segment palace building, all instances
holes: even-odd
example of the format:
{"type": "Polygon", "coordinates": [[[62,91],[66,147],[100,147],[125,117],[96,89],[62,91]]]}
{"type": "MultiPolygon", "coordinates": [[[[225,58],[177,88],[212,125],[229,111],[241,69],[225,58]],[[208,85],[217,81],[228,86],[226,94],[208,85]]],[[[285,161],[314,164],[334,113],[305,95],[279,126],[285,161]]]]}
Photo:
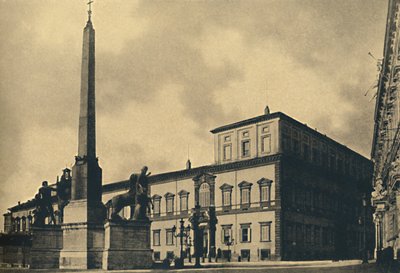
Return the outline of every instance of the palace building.
{"type": "MultiPolygon", "coordinates": [[[[203,257],[216,256],[223,260],[259,261],[269,259],[282,260],[341,259],[359,258],[364,247],[372,256],[374,247],[372,216],[369,200],[373,165],[368,159],[311,128],[280,112],[270,113],[267,107],[263,115],[219,127],[210,131],[214,136],[214,164],[193,168],[189,160],[185,169],[149,176],[151,195],[154,207],[151,213],[151,238],[154,260],[161,260],[166,257],[179,256],[181,247],[179,234],[182,218],[186,235],[182,240],[182,248],[187,258],[193,253],[193,231],[187,228],[195,205],[199,204],[202,215],[200,225],[203,243],[203,257]]],[[[5,215],[5,230],[10,233],[29,233],[33,205],[32,200],[12,207],[5,215]]],[[[103,186],[102,199],[104,203],[117,194],[125,192],[128,187],[128,181],[117,181],[103,186]]],[[[71,173],[67,168],[60,179],[71,179],[71,173]]],[[[127,219],[130,215],[130,208],[126,207],[121,213],[127,219]]]]}
{"type": "MultiPolygon", "coordinates": [[[[146,269],[151,265],[151,254],[156,262],[169,257],[186,256],[189,260],[194,252],[194,232],[192,227],[196,227],[196,253],[211,260],[234,261],[344,259],[360,258],[362,252],[372,255],[374,247],[374,230],[370,200],[373,165],[371,161],[341,144],[281,112],[270,113],[268,106],[262,115],[222,126],[210,131],[214,136],[214,163],[194,168],[188,160],[185,169],[149,176],[150,195],[154,208],[148,213],[151,221],[151,231],[148,224],[138,233],[121,232],[120,227],[139,227],[139,221],[128,223],[113,223],[105,219],[105,203],[117,194],[125,193],[129,187],[129,181],[116,181],[102,186],[102,173],[96,154],[95,87],[95,33],[91,18],[91,10],[89,1],[88,19],[83,34],[80,113],[79,122],[78,152],[72,172],[67,168],[53,186],[71,184],[71,198],[63,214],[58,209],[56,192],[52,197],[55,211],[58,220],[57,225],[42,225],[53,233],[48,238],[41,227],[32,228],[35,201],[19,202],[4,214],[5,232],[0,237],[0,263],[29,263],[29,259],[38,268],[98,268],[109,269],[109,264],[124,269],[120,262],[137,259],[130,269],[142,263],[143,257],[147,258],[146,269]],[[132,248],[133,235],[140,234],[136,239],[143,239],[142,243],[132,248]],[[41,260],[44,248],[54,263],[48,265],[49,257],[41,260]],[[118,247],[112,246],[115,241],[118,247]]],[[[120,212],[123,217],[130,218],[132,214],[129,206],[120,212]]],[[[42,220],[46,220],[43,207],[38,200],[42,220]]],[[[46,204],[51,205],[51,200],[46,199],[46,204]]]]}
{"type": "Polygon", "coordinates": [[[376,236],[376,253],[378,258],[380,252],[385,249],[392,248],[394,252],[394,257],[400,259],[400,151],[400,115],[399,94],[400,66],[400,48],[399,43],[400,27],[399,23],[400,5],[400,0],[390,0],[388,6],[388,14],[384,45],[383,59],[379,61],[380,71],[377,87],[378,87],[375,110],[375,123],[371,155],[374,162],[374,170],[373,177],[374,181],[373,204],[375,210],[374,217],[376,236]]]}

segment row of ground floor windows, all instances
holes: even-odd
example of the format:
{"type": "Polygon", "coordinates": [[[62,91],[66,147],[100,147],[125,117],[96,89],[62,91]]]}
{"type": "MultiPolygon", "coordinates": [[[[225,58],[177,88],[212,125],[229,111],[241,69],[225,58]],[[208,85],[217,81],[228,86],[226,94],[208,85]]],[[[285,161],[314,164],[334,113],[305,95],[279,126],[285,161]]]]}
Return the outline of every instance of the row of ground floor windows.
{"type": "MultiPolygon", "coordinates": [[[[153,230],[153,246],[161,246],[161,240],[162,236],[165,236],[165,245],[174,245],[175,243],[174,239],[175,235],[172,230],[172,228],[165,229],[165,235],[162,235],[162,229],[157,229],[153,230]]],[[[244,223],[240,224],[239,235],[239,242],[246,243],[252,241],[252,223],[244,223]]],[[[258,224],[260,228],[259,241],[263,242],[267,242],[271,241],[271,226],[272,222],[259,222],[258,224]]],[[[227,225],[221,225],[220,229],[221,231],[221,243],[225,244],[234,240],[233,235],[232,228],[232,224],[227,225]]]]}
{"type": "MultiPolygon", "coordinates": [[[[315,225],[307,225],[295,223],[288,223],[286,227],[286,235],[285,240],[291,244],[295,245],[316,246],[330,246],[334,244],[337,231],[332,227],[323,227],[315,225]]],[[[348,246],[355,246],[362,247],[362,235],[363,235],[361,231],[347,231],[348,237],[347,242],[348,246]]]]}

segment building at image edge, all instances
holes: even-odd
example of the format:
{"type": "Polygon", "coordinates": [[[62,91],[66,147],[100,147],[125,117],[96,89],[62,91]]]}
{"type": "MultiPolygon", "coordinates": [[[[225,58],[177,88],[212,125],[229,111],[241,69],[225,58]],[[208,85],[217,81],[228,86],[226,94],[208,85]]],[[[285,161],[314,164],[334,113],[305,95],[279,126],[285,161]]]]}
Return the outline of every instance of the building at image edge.
{"type": "MultiPolygon", "coordinates": [[[[150,216],[152,221],[152,245],[155,260],[161,260],[168,256],[180,254],[180,239],[175,237],[172,229],[175,225],[179,233],[179,222],[182,217],[185,227],[197,201],[205,213],[200,226],[203,233],[204,256],[211,252],[213,248],[225,260],[230,256],[235,262],[239,258],[244,261],[279,260],[349,259],[360,258],[365,244],[371,257],[374,249],[374,234],[370,202],[372,167],[371,161],[328,137],[280,112],[266,114],[213,129],[215,164],[192,168],[189,161],[185,169],[150,176],[151,194],[154,206],[150,216]],[[215,209],[217,222],[215,232],[210,223],[210,207],[215,209]],[[365,241],[363,236],[364,220],[366,232],[365,241]]],[[[6,233],[29,233],[33,209],[32,202],[27,201],[10,208],[8,213],[4,214],[6,233]]],[[[124,192],[128,189],[128,181],[119,181],[103,185],[103,202],[107,201],[117,194],[124,192]]],[[[184,251],[193,253],[193,233],[189,238],[184,240],[184,251]]],[[[121,214],[129,219],[131,208],[127,207],[121,214]]],[[[64,170],[63,178],[67,174],[70,180],[69,170],[64,170]]]]}

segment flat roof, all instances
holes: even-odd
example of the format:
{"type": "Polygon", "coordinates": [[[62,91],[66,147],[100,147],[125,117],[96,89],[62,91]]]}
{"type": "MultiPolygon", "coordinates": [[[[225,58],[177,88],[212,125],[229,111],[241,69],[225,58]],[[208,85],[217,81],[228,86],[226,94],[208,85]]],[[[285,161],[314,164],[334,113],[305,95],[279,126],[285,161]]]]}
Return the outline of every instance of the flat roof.
{"type": "Polygon", "coordinates": [[[266,115],[262,115],[248,119],[226,125],[216,128],[210,131],[210,132],[214,134],[233,129],[260,122],[270,120],[277,118],[287,121],[300,127],[305,130],[310,134],[314,136],[324,140],[338,147],[351,153],[356,156],[369,161],[371,160],[369,159],[346,146],[310,127],[306,124],[299,121],[289,116],[282,112],[276,112],[266,115]]]}

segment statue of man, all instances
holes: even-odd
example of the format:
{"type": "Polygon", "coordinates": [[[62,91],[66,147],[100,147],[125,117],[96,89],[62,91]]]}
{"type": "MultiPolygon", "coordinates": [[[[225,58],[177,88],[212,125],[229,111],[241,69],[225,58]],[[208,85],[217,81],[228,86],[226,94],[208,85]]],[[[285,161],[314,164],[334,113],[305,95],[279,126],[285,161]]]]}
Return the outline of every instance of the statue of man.
{"type": "Polygon", "coordinates": [[[33,225],[38,226],[44,226],[45,224],[45,219],[47,215],[47,213],[44,205],[40,197],[39,193],[38,192],[35,196],[34,201],[35,199],[35,208],[33,212],[34,216],[34,220],[33,225]]]}
{"type": "Polygon", "coordinates": [[[71,197],[71,180],[66,177],[62,176],[61,181],[57,182],[57,188],[56,186],[58,201],[59,223],[63,223],[63,213],[65,206],[67,206],[71,197]]]}
{"type": "Polygon", "coordinates": [[[147,195],[148,193],[148,184],[149,184],[148,180],[148,176],[152,175],[151,174],[151,172],[147,173],[149,167],[145,166],[141,169],[141,172],[138,177],[136,187],[137,185],[137,193],[142,194],[142,193],[147,195]]]}
{"type": "Polygon", "coordinates": [[[136,198],[134,214],[133,219],[136,220],[147,220],[146,212],[149,208],[149,204],[153,205],[150,197],[149,196],[149,184],[148,177],[150,176],[151,172],[147,173],[148,171],[148,167],[144,166],[141,171],[137,179],[136,188],[136,198]]]}
{"type": "Polygon", "coordinates": [[[55,219],[54,212],[51,199],[51,192],[53,191],[57,191],[57,190],[49,186],[47,181],[44,181],[42,182],[42,186],[39,190],[38,195],[39,193],[40,202],[44,207],[44,208],[49,216],[50,216],[50,220],[49,224],[53,223],[54,224],[56,223],[55,219]]]}
{"type": "MultiPolygon", "coordinates": [[[[106,206],[108,210],[110,215],[107,217],[111,220],[115,221],[119,221],[123,220],[121,216],[119,216],[119,212],[125,207],[130,205],[132,211],[135,205],[136,196],[136,192],[138,176],[137,174],[132,174],[129,179],[129,188],[128,192],[114,196],[113,198],[106,203],[106,206]]],[[[131,219],[132,217],[132,212],[131,214],[131,219]]]]}

